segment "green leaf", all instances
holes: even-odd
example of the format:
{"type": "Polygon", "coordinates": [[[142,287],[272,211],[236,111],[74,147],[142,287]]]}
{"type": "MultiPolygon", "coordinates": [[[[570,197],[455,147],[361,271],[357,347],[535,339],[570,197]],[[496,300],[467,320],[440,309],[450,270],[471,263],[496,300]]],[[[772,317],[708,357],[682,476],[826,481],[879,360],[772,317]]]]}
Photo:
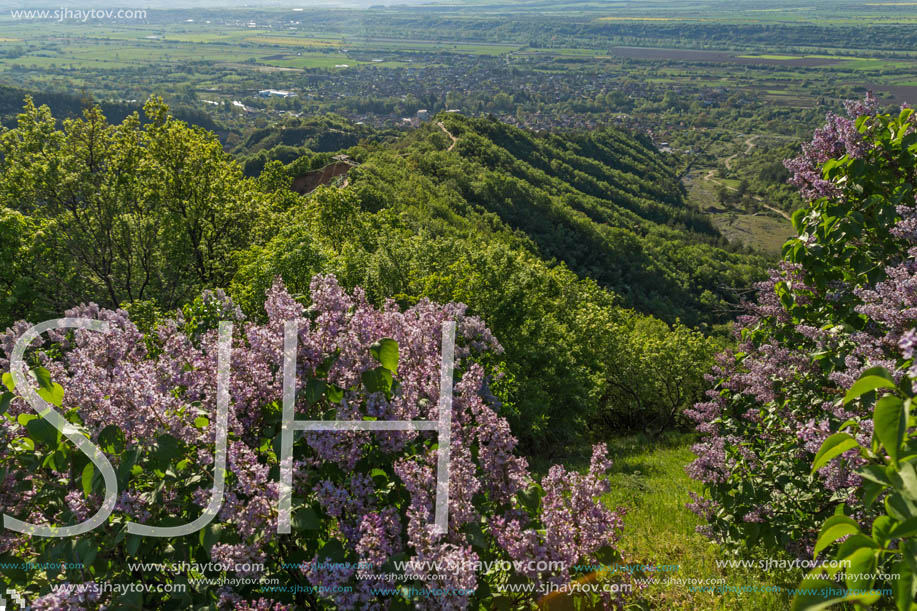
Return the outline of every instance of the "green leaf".
{"type": "Polygon", "coordinates": [[[90,497],[92,490],[92,481],[95,470],[95,466],[91,461],[82,469],[81,480],[84,496],[85,499],[90,497]]]}
{"type": "Polygon", "coordinates": [[[530,514],[535,515],[537,514],[541,505],[541,501],[544,496],[544,491],[542,487],[536,483],[534,483],[525,490],[520,491],[517,493],[517,497],[520,503],[530,514]]]}
{"type": "Polygon", "coordinates": [[[801,232],[803,227],[802,221],[806,214],[807,210],[805,207],[803,207],[796,210],[791,216],[791,222],[793,227],[797,234],[801,232]]]}
{"type": "Polygon", "coordinates": [[[325,394],[329,402],[334,403],[339,403],[343,400],[344,396],[344,390],[336,385],[330,384],[326,388],[325,394]]]}
{"type": "Polygon", "coordinates": [[[7,388],[9,392],[14,392],[15,388],[15,384],[11,374],[12,373],[6,372],[2,374],[2,384],[7,388]]]}
{"type": "Polygon", "coordinates": [[[907,428],[906,415],[903,402],[900,398],[893,396],[882,397],[877,403],[874,414],[874,430],[875,434],[886,450],[893,464],[897,464],[899,449],[903,441],[905,432],[907,428]]]}
{"type": "Polygon", "coordinates": [[[895,388],[894,380],[888,372],[883,367],[876,367],[868,370],[859,378],[845,395],[844,404],[846,404],[862,395],[880,388],[895,388]]]}
{"type": "Polygon", "coordinates": [[[902,482],[902,492],[904,496],[912,501],[917,501],[917,472],[912,462],[901,462],[898,474],[902,482]]]}
{"type": "Polygon", "coordinates": [[[386,392],[391,391],[393,379],[391,371],[383,367],[379,367],[372,370],[368,370],[362,374],[362,381],[369,392],[386,392]]]}
{"type": "Polygon", "coordinates": [[[321,528],[321,520],[315,510],[310,507],[305,507],[296,511],[293,517],[292,522],[293,527],[298,531],[302,531],[317,530],[321,528]]]}
{"type": "Polygon", "coordinates": [[[50,372],[43,367],[38,367],[32,370],[39,385],[40,389],[50,390],[52,387],[52,382],[50,376],[50,372]]]}
{"type": "Polygon", "coordinates": [[[152,466],[157,467],[163,470],[169,465],[171,461],[181,456],[181,449],[180,442],[174,437],[167,434],[158,436],[156,449],[152,452],[151,459],[152,466]]]}
{"type": "Polygon", "coordinates": [[[202,546],[209,551],[211,547],[219,541],[222,530],[222,525],[212,523],[200,530],[199,539],[202,546]]]}
{"type": "Polygon", "coordinates": [[[17,423],[21,426],[26,427],[30,421],[35,420],[40,417],[34,414],[24,413],[20,413],[16,419],[17,423]]]}
{"type": "Polygon", "coordinates": [[[835,433],[826,439],[819,450],[814,459],[811,473],[814,473],[834,458],[853,448],[859,447],[858,442],[850,435],[846,433],[835,433]]]}
{"type": "Polygon", "coordinates": [[[839,539],[845,536],[859,533],[860,531],[858,523],[850,517],[843,515],[836,515],[827,519],[823,525],[814,549],[814,556],[817,557],[819,552],[839,539]]]}
{"type": "Polygon", "coordinates": [[[124,434],[120,427],[116,425],[109,425],[100,432],[98,438],[98,444],[101,450],[108,454],[117,455],[124,451],[125,447],[125,439],[124,434]]]}
{"type": "Polygon", "coordinates": [[[912,538],[917,537],[917,517],[911,518],[899,523],[892,528],[890,535],[893,538],[912,538]]]}
{"type": "Polygon", "coordinates": [[[29,433],[30,437],[49,446],[56,446],[58,442],[58,431],[51,423],[42,418],[35,418],[27,423],[26,427],[29,433]]]}
{"type": "Polygon", "coordinates": [[[856,471],[863,479],[882,485],[886,487],[891,486],[891,482],[886,474],[884,466],[868,464],[856,471]]]}
{"type": "Polygon", "coordinates": [[[389,481],[389,477],[387,472],[380,468],[376,468],[371,470],[370,476],[375,484],[377,489],[384,489],[387,485],[389,481]]]}
{"type": "Polygon", "coordinates": [[[307,382],[304,391],[307,403],[312,405],[318,402],[325,391],[326,385],[324,381],[317,378],[310,378],[307,382]]]}
{"type": "Polygon", "coordinates": [[[42,367],[38,367],[32,371],[39,385],[37,393],[40,397],[49,403],[54,405],[60,407],[63,401],[64,391],[62,386],[52,382],[48,370],[42,367]]]}
{"type": "Polygon", "coordinates": [[[846,583],[849,589],[861,591],[870,589],[875,581],[872,577],[862,577],[865,575],[871,575],[875,573],[877,559],[876,554],[876,550],[868,548],[860,548],[847,557],[842,559],[851,564],[844,570],[847,576],[846,583]]]}
{"type": "MultiPolygon", "coordinates": [[[[838,546],[836,557],[841,558],[849,556],[860,548],[879,549],[882,547],[869,536],[862,534],[852,534],[845,541],[838,546]]],[[[840,566],[827,568],[826,572],[832,575],[841,570],[840,566]]]]}
{"type": "Polygon", "coordinates": [[[878,498],[882,492],[886,490],[887,486],[875,483],[867,480],[862,483],[861,489],[864,507],[868,508],[872,506],[878,498]]]}
{"type": "Polygon", "coordinates": [[[8,409],[11,402],[15,395],[11,392],[4,392],[0,397],[0,416],[6,413],[8,409]]]}
{"type": "Polygon", "coordinates": [[[62,405],[64,394],[64,388],[59,384],[53,382],[49,388],[40,388],[37,392],[38,395],[47,402],[58,407],[62,405]]]}
{"type": "Polygon", "coordinates": [[[910,611],[912,602],[917,598],[917,577],[904,560],[896,562],[893,566],[892,573],[896,574],[900,577],[891,581],[894,587],[897,611],[910,611]]]}
{"type": "Polygon", "coordinates": [[[142,540],[140,536],[131,534],[127,536],[125,547],[126,554],[127,556],[136,557],[142,540]]]}
{"type": "Polygon", "coordinates": [[[124,489],[128,487],[128,483],[139,455],[138,449],[132,448],[122,454],[120,463],[116,468],[116,472],[118,489],[124,489]]]}
{"type": "Polygon", "coordinates": [[[880,515],[874,520],[872,528],[872,537],[879,545],[884,547],[891,538],[892,529],[895,527],[895,523],[893,519],[886,515],[880,515]]]}
{"type": "Polygon", "coordinates": [[[372,356],[386,369],[395,375],[399,364],[399,350],[397,342],[393,339],[389,338],[383,338],[372,345],[370,349],[372,356]]]}
{"type": "Polygon", "coordinates": [[[194,427],[200,429],[204,429],[209,426],[210,422],[208,418],[204,416],[199,416],[194,419],[194,427]]]}
{"type": "Polygon", "coordinates": [[[895,492],[888,495],[885,499],[886,510],[889,515],[900,522],[905,522],[912,518],[917,517],[917,504],[905,498],[899,492],[895,492]]]}

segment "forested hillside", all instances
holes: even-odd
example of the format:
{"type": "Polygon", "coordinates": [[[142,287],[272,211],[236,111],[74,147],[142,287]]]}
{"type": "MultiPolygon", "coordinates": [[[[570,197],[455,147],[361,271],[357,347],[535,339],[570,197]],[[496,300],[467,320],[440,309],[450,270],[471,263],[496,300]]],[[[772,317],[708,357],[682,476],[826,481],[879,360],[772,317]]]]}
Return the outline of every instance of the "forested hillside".
{"type": "Polygon", "coordinates": [[[731,318],[730,305],[736,303],[736,291],[749,285],[759,276],[763,260],[734,252],[705,218],[685,204],[683,187],[666,162],[645,137],[612,129],[539,136],[492,120],[445,116],[445,126],[458,140],[453,155],[426,154],[429,140],[445,142],[432,126],[414,135],[405,155],[436,187],[459,194],[470,209],[466,217],[483,211],[495,213],[506,227],[524,233],[541,259],[561,261],[582,277],[589,277],[621,296],[625,304],[674,322],[677,317],[691,326],[725,322],[731,318]]]}
{"type": "Polygon", "coordinates": [[[57,315],[72,303],[93,302],[145,314],[149,319],[187,303],[204,288],[226,288],[250,318],[261,319],[264,295],[278,275],[292,292],[305,295],[315,273],[334,273],[345,287],[362,287],[373,304],[392,298],[406,307],[424,298],[465,303],[491,327],[505,349],[493,389],[525,444],[582,437],[588,425],[595,431],[620,427],[661,430],[695,397],[716,342],[690,327],[708,330],[727,320],[739,292],[761,276],[762,259],[726,249],[717,232],[686,207],[680,185],[659,154],[643,139],[615,130],[566,136],[539,136],[489,120],[447,115],[393,143],[365,143],[346,150],[355,165],[344,179],[303,196],[290,191],[291,180],[305,167],[321,164],[328,154],[309,153],[286,167],[273,160],[257,178],[248,178],[211,133],[173,119],[160,102],[150,102],[143,122],[136,115],[110,126],[98,108],[58,129],[49,111],[28,105],[17,127],[1,136],[4,247],[9,254],[2,299],[4,324],[57,315]]]}
{"type": "MultiPolygon", "coordinates": [[[[93,105],[93,101],[90,95],[58,92],[44,92],[28,91],[15,87],[0,84],[0,124],[9,127],[15,127],[17,115],[22,111],[23,98],[27,95],[33,98],[37,105],[47,105],[58,120],[81,116],[85,109],[93,105]]],[[[130,102],[122,101],[105,101],[97,103],[111,122],[119,122],[132,113],[140,111],[142,104],[135,100],[130,102]]],[[[196,108],[183,106],[173,108],[172,113],[178,118],[213,131],[220,128],[210,115],[196,108]]]]}

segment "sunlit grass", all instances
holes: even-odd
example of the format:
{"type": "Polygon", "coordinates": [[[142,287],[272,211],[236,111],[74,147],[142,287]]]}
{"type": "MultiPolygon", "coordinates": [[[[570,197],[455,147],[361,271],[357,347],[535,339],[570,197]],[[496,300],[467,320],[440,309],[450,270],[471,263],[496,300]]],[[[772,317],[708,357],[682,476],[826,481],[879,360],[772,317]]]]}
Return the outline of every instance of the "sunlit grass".
{"type": "MultiPolygon", "coordinates": [[[[658,575],[658,578],[698,579],[725,578],[727,586],[740,588],[795,587],[801,578],[801,572],[766,572],[762,570],[718,568],[715,561],[738,558],[694,531],[701,520],[684,506],[690,501],[689,492],[701,492],[701,486],[685,474],[684,467],[695,458],[690,449],[694,436],[686,434],[672,434],[655,440],[642,435],[609,440],[609,454],[614,461],[611,478],[612,489],[607,498],[608,505],[625,507],[628,512],[619,546],[627,564],[679,565],[679,571],[658,575]]],[[[667,609],[769,611],[789,608],[790,600],[786,594],[761,592],[735,593],[692,592],[687,585],[652,585],[638,595],[638,604],[645,609],[667,609]]]]}

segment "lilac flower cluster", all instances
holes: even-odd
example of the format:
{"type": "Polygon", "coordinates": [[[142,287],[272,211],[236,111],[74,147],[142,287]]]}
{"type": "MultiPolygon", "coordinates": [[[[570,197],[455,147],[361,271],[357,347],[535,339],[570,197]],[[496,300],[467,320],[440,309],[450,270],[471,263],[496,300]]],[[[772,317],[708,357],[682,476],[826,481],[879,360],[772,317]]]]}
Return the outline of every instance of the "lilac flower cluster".
{"type": "MultiPolygon", "coordinates": [[[[436,459],[433,434],[417,432],[311,432],[295,445],[294,495],[312,504],[322,520],[322,537],[340,541],[349,557],[378,566],[397,553],[418,561],[443,562],[459,568],[425,584],[428,588],[476,588],[483,577],[472,568],[484,553],[515,560],[562,560],[569,566],[593,557],[598,550],[614,544],[622,527],[622,512],[609,509],[599,499],[607,492],[605,447],[597,445],[588,474],[582,475],[554,466],[542,482],[545,498],[533,512],[522,509],[517,496],[534,484],[525,459],[514,454],[516,442],[505,420],[487,402],[488,373],[477,361],[484,351],[501,352],[501,347],[480,319],[467,315],[465,305],[421,302],[402,312],[393,301],[375,309],[359,288],[348,295],[332,275],[313,278],[308,308],[289,295],[279,279],[267,293],[265,323],[246,322],[223,294],[209,293],[198,307],[206,316],[189,313],[160,321],[154,333],[145,337],[122,311],[108,311],[92,305],[75,308],[66,315],[108,321],[110,334],[82,331],[50,333],[43,345],[32,345],[33,355],[66,390],[62,410],[75,410],[95,441],[104,428],[113,424],[123,431],[126,444],[144,456],[156,450],[156,439],[169,434],[181,447],[193,475],[198,468],[204,476],[192,489],[166,487],[155,495],[148,475],[134,477],[122,492],[113,517],[156,524],[180,509],[197,515],[209,500],[215,416],[217,335],[213,325],[224,315],[236,321],[231,366],[227,486],[220,514],[220,540],[208,549],[213,561],[232,565],[261,564],[282,556],[282,536],[277,534],[278,483],[269,476],[278,461],[261,436],[274,425],[282,391],[283,331],[286,320],[299,323],[297,366],[297,417],[350,419],[410,420],[438,418],[440,336],[443,321],[457,321],[456,369],[451,450],[449,532],[441,535],[433,530],[436,459]],[[370,392],[360,384],[364,373],[378,366],[369,348],[384,336],[398,342],[399,362],[394,393],[370,392]],[[374,468],[389,469],[391,484],[404,489],[408,503],[396,505],[369,472],[374,468]],[[325,387],[342,389],[343,399],[335,403],[310,397],[305,386],[320,374],[325,387]],[[465,526],[483,524],[496,546],[473,547],[465,526]]],[[[14,491],[17,482],[29,481],[29,488],[49,490],[48,473],[19,471],[0,484],[0,498],[13,513],[30,514],[32,522],[61,523],[80,520],[95,511],[101,498],[67,490],[64,503],[32,506],[29,495],[14,491]]],[[[341,608],[385,608],[369,590],[386,584],[356,578],[354,571],[322,569],[306,562],[299,578],[312,586],[350,586],[351,591],[333,594],[333,604],[341,608]]],[[[228,587],[219,593],[222,608],[275,609],[271,600],[247,602],[228,587]]],[[[19,323],[0,337],[0,367],[6,368],[13,343],[28,325],[19,323]]],[[[468,596],[422,602],[432,608],[467,608],[468,596]]],[[[9,530],[0,535],[0,549],[25,549],[26,542],[9,530]]],[[[566,569],[557,573],[526,574],[535,581],[565,581],[571,577],[566,569]]],[[[3,425],[2,435],[13,441],[28,435],[24,427],[3,425]]],[[[18,397],[8,408],[13,417],[31,409],[18,397]]],[[[9,461],[8,450],[0,450],[0,461],[9,461]]],[[[315,549],[313,559],[325,561],[315,549]]]]}
{"type": "Polygon", "coordinates": [[[875,114],[876,102],[870,91],[863,102],[849,102],[845,105],[849,118],[830,113],[826,117],[826,124],[814,132],[813,141],[802,146],[802,155],[784,162],[786,168],[792,174],[789,182],[798,188],[805,199],[811,201],[821,197],[836,198],[842,192],[834,182],[823,178],[820,168],[826,161],[846,155],[853,159],[863,158],[866,153],[866,145],[862,136],[855,126],[855,120],[858,116],[875,114]]]}
{"type": "Polygon", "coordinates": [[[55,592],[50,593],[30,601],[30,608],[35,611],[58,611],[64,609],[68,610],[73,609],[77,610],[84,609],[96,608],[100,599],[100,594],[95,590],[90,588],[84,589],[73,588],[73,589],[62,588],[55,592]]]}

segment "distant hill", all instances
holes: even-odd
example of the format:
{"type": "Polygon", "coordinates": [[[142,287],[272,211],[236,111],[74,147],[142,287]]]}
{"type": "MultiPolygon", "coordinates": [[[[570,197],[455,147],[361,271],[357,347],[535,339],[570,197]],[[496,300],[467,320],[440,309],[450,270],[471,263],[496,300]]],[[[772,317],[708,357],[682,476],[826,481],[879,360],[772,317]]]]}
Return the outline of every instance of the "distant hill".
{"type": "Polygon", "coordinates": [[[394,141],[401,133],[395,130],[377,130],[362,124],[358,124],[338,115],[328,114],[323,116],[287,117],[281,125],[273,125],[249,130],[238,144],[232,148],[231,153],[242,163],[245,173],[250,176],[256,176],[261,172],[267,162],[275,160],[288,164],[305,155],[313,153],[329,153],[354,146],[364,140],[381,141],[394,141]]]}
{"type": "Polygon", "coordinates": [[[439,117],[457,142],[452,152],[445,151],[450,141],[442,130],[432,123],[417,130],[395,146],[352,152],[363,164],[350,174],[350,181],[358,191],[370,185],[387,193],[386,204],[411,222],[417,232],[481,236],[482,227],[488,228],[482,239],[511,240],[546,262],[562,262],[582,278],[590,278],[622,297],[624,304],[671,322],[677,318],[692,326],[724,323],[732,318],[739,293],[760,278],[765,265],[763,258],[733,249],[709,222],[686,203],[684,189],[664,158],[644,136],[610,128],[592,132],[538,135],[489,119],[446,114],[439,117]],[[450,219],[450,226],[434,220],[443,202],[451,202],[440,216],[450,219]]]}
{"type": "MultiPolygon", "coordinates": [[[[22,111],[24,98],[28,95],[32,96],[36,106],[47,105],[56,119],[60,120],[81,115],[82,111],[93,104],[98,104],[110,122],[119,123],[132,112],[139,112],[142,118],[142,102],[135,103],[103,101],[93,100],[77,94],[36,92],[0,84],[0,124],[12,128],[16,122],[16,116],[22,111]]],[[[196,109],[178,106],[173,106],[171,111],[174,116],[189,123],[214,131],[220,131],[220,126],[205,112],[196,109]]]]}

